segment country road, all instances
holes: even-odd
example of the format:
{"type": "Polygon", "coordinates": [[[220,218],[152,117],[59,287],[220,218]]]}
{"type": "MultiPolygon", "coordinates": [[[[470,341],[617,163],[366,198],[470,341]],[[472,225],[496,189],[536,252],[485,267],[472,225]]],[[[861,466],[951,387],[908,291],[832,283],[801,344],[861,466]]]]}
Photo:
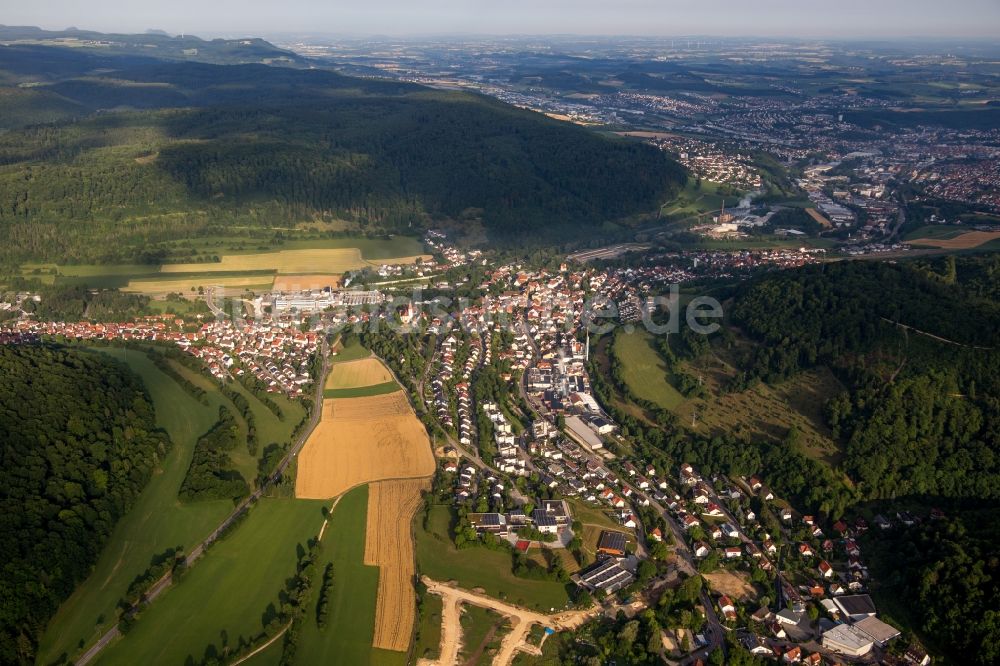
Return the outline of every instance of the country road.
{"type": "MultiPolygon", "coordinates": [[[[321,376],[315,380],[314,406],[309,421],[270,476],[250,495],[239,503],[234,509],[212,532],[193,548],[185,557],[185,564],[189,569],[203,554],[207,547],[216,541],[222,533],[238,520],[253,503],[260,498],[269,487],[278,481],[291,462],[302,448],[321,418],[323,394],[325,379],[330,369],[329,346],[323,337],[321,352],[324,361],[321,376]]],[[[117,624],[107,631],[74,662],[75,666],[84,666],[94,659],[106,646],[121,635],[117,624]]],[[[149,605],[172,584],[172,575],[168,572],[151,587],[143,598],[142,605],[149,605]]],[[[133,608],[131,613],[135,613],[138,608],[133,608]]]]}

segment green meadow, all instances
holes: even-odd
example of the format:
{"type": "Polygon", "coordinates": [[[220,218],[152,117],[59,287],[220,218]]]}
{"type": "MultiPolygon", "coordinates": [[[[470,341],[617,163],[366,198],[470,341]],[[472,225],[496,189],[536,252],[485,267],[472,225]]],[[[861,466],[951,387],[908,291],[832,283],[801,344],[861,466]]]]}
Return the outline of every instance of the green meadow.
{"type": "Polygon", "coordinates": [[[65,655],[72,658],[84,645],[92,642],[116,621],[116,607],[132,580],[147,569],[153,556],[178,545],[188,550],[210,532],[232,509],[232,503],[226,500],[183,504],[177,500],[177,492],[188,468],[195,442],[217,419],[216,405],[204,406],[193,398],[140,352],[102,348],[103,352],[125,361],[142,378],[155,406],[157,422],[170,436],[173,447],[129,513],[120,521],[98,560],[93,572],[74,592],[52,619],[39,647],[39,663],[50,663],[65,655]]]}
{"type": "Polygon", "coordinates": [[[276,617],[280,595],[295,571],[298,560],[322,526],[324,501],[313,501],[265,498],[258,501],[233,531],[210,549],[182,578],[144,611],[130,632],[100,655],[97,663],[130,666],[137,664],[184,664],[190,656],[196,663],[210,657],[222,659],[261,634],[265,625],[276,617]]]}
{"type": "Polygon", "coordinates": [[[668,382],[668,370],[664,361],[657,350],[653,348],[653,337],[645,330],[637,330],[632,333],[622,333],[615,338],[613,352],[622,367],[623,378],[630,391],[637,397],[654,403],[665,409],[674,409],[684,402],[684,397],[668,382]]]}

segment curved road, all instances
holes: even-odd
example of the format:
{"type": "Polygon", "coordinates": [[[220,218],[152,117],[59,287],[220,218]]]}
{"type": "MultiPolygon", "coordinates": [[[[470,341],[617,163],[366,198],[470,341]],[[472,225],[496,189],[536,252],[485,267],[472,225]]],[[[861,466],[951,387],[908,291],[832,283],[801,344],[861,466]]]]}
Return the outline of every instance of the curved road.
{"type": "MultiPolygon", "coordinates": [[[[185,558],[186,567],[192,566],[212,543],[237,520],[241,517],[250,506],[261,497],[268,488],[279,480],[288,466],[304,445],[309,436],[320,420],[322,412],[323,389],[330,366],[329,348],[324,336],[322,342],[321,351],[324,360],[322,372],[315,382],[314,407],[306,426],[276,468],[254,492],[238,504],[234,509],[212,532],[193,548],[185,558]]],[[[110,643],[121,635],[117,624],[107,631],[87,650],[74,662],[75,666],[83,666],[91,661],[110,643]]],[[[151,587],[144,595],[140,605],[148,605],[172,584],[172,574],[168,572],[151,587]]],[[[140,606],[136,606],[129,613],[134,614],[140,606]]]]}

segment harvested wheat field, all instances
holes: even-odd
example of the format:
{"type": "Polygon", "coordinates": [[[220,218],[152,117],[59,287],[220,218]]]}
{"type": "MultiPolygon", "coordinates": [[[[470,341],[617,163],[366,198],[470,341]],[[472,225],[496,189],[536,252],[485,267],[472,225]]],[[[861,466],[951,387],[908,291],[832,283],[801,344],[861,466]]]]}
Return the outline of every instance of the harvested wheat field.
{"type": "Polygon", "coordinates": [[[322,289],[328,287],[335,289],[340,287],[342,280],[342,274],[290,274],[288,275],[277,275],[274,280],[272,289],[276,291],[298,291],[318,289],[322,289]]]}
{"type": "Polygon", "coordinates": [[[393,376],[380,360],[376,358],[367,358],[353,361],[339,362],[334,364],[325,384],[326,389],[341,389],[366,387],[393,381],[393,376]]]}
{"type": "Polygon", "coordinates": [[[401,481],[384,481],[371,484],[369,490],[364,564],[380,567],[378,586],[373,647],[404,652],[408,649],[415,619],[415,598],[413,582],[415,574],[415,557],[411,526],[412,519],[421,501],[421,491],[431,487],[427,478],[401,481]]]}
{"type": "Polygon", "coordinates": [[[1000,238],[1000,231],[973,231],[958,235],[953,238],[941,239],[924,238],[911,241],[912,244],[917,245],[928,246],[947,249],[971,249],[1000,238]]]}
{"type": "Polygon", "coordinates": [[[367,397],[329,399],[324,401],[321,421],[309,438],[299,456],[296,484],[296,497],[310,499],[331,499],[359,484],[388,479],[409,479],[432,476],[435,466],[431,446],[425,428],[412,411],[402,390],[392,393],[367,397]]]}

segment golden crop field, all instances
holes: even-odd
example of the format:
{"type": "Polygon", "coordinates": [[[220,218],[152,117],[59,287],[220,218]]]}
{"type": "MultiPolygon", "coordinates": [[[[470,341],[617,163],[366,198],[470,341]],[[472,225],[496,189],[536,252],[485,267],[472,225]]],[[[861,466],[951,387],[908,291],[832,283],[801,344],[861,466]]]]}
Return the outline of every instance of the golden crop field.
{"type": "Polygon", "coordinates": [[[325,384],[326,389],[340,389],[366,387],[393,381],[393,376],[380,360],[376,358],[367,358],[353,361],[342,362],[334,364],[325,384]]]}
{"type": "Polygon", "coordinates": [[[993,240],[1000,239],[1000,231],[994,231],[990,232],[982,231],[973,231],[961,234],[953,238],[941,239],[934,239],[930,238],[913,240],[912,243],[924,246],[928,246],[946,249],[968,249],[977,247],[993,240]]]}
{"type": "Polygon", "coordinates": [[[813,208],[806,208],[805,211],[818,223],[825,228],[832,228],[831,222],[821,213],[817,209],[813,208]]]}
{"type": "Polygon", "coordinates": [[[365,261],[359,248],[314,248],[243,254],[223,255],[218,263],[203,263],[165,264],[161,269],[162,273],[183,272],[201,272],[275,270],[280,273],[296,276],[312,273],[323,275],[336,275],[349,271],[384,264],[411,264],[416,262],[417,258],[430,258],[430,255],[422,255],[365,261]]]}
{"type": "Polygon", "coordinates": [[[342,274],[296,274],[282,275],[280,274],[275,277],[272,289],[276,291],[299,291],[317,289],[322,289],[329,286],[334,289],[339,288],[341,284],[342,278],[342,274]]]}
{"type": "Polygon", "coordinates": [[[236,289],[241,292],[247,288],[254,288],[265,289],[269,288],[270,276],[239,276],[213,277],[208,275],[193,278],[157,279],[153,278],[149,279],[130,280],[122,291],[150,294],[164,294],[172,292],[177,292],[184,295],[199,287],[220,287],[236,289]]]}
{"type": "Polygon", "coordinates": [[[309,438],[299,457],[295,496],[310,499],[332,498],[360,484],[389,479],[409,479],[433,475],[435,463],[425,426],[416,418],[402,390],[393,393],[367,397],[329,399],[324,401],[321,421],[309,438]]]}
{"type": "Polygon", "coordinates": [[[415,561],[414,546],[411,528],[412,519],[421,502],[421,491],[429,489],[430,483],[427,478],[401,481],[384,481],[371,484],[369,490],[364,564],[380,567],[373,644],[376,648],[405,652],[409,647],[415,616],[415,597],[414,593],[415,561]]]}

